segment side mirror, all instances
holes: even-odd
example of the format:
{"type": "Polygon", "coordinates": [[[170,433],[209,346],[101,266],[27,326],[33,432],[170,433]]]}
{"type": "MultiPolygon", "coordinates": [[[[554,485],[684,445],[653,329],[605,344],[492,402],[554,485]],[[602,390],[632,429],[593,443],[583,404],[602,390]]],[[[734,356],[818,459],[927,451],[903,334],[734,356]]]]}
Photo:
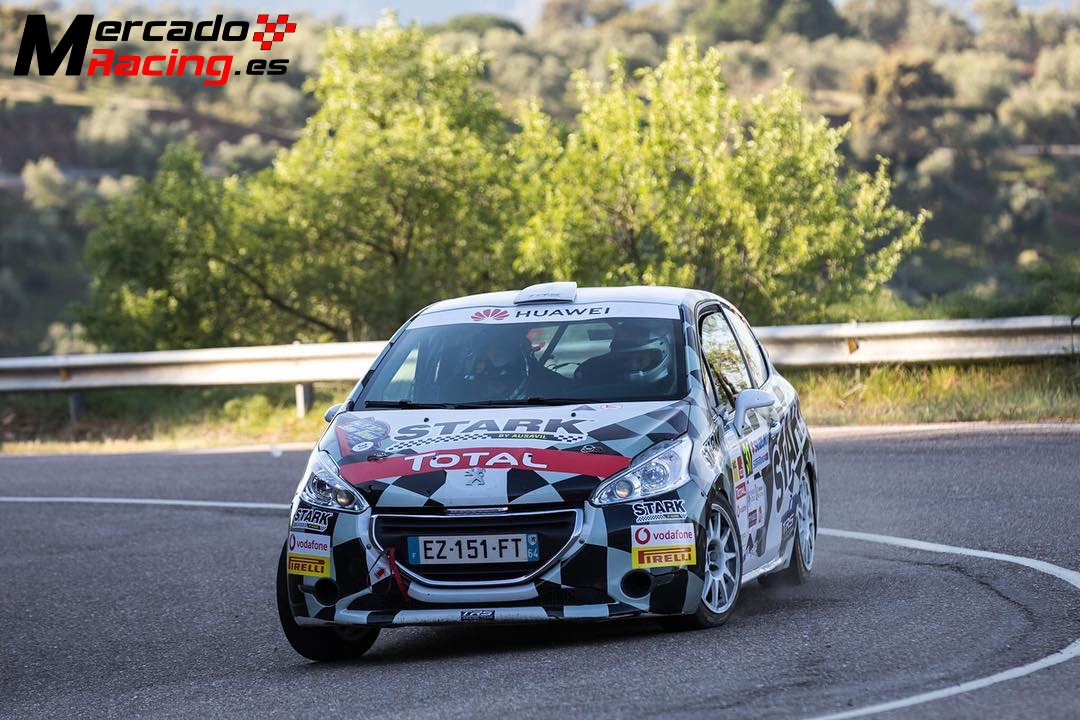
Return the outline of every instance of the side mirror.
{"type": "Polygon", "coordinates": [[[750,409],[768,407],[776,403],[776,397],[771,393],[758,389],[747,389],[740,392],[736,395],[734,425],[737,433],[741,436],[744,429],[746,412],[750,409]]]}
{"type": "Polygon", "coordinates": [[[325,411],[324,416],[324,420],[328,423],[332,421],[334,417],[338,414],[343,405],[339,403],[331,406],[325,411]]]}

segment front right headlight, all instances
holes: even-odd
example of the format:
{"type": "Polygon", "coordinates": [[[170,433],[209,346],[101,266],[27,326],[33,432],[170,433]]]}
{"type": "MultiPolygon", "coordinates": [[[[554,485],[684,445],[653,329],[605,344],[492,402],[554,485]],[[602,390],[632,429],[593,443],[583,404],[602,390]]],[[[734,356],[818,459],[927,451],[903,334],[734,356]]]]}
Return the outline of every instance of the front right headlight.
{"type": "Polygon", "coordinates": [[[665,493],[681,486],[690,480],[688,468],[692,442],[689,437],[684,436],[678,439],[660,443],[641,455],[637,461],[599,486],[591,498],[594,505],[604,505],[641,499],[665,493]]]}
{"type": "Polygon", "coordinates": [[[351,485],[341,478],[338,465],[328,453],[321,449],[311,454],[300,489],[300,498],[306,503],[328,509],[361,512],[368,507],[366,501],[351,485]]]}

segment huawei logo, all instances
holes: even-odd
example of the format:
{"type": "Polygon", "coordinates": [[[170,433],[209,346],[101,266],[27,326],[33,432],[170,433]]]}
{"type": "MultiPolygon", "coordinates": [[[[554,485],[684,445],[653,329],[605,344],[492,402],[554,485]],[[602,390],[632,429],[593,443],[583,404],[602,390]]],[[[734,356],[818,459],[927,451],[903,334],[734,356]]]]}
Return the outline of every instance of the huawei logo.
{"type": "Polygon", "coordinates": [[[471,315],[471,320],[479,322],[489,320],[501,321],[509,317],[509,313],[505,310],[497,308],[490,308],[476,312],[471,315]]]}

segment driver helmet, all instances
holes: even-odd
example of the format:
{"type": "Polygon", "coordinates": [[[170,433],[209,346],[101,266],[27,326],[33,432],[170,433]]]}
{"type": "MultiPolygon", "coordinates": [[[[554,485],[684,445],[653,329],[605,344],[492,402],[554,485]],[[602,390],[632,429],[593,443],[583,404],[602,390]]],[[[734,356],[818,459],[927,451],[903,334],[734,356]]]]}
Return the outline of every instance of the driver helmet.
{"type": "Polygon", "coordinates": [[[508,397],[523,384],[528,375],[528,356],[531,346],[525,334],[509,328],[491,328],[484,331],[474,360],[471,374],[477,380],[483,383],[493,397],[508,397]]]}
{"type": "Polygon", "coordinates": [[[624,379],[634,384],[650,384],[662,382],[671,375],[671,345],[668,339],[658,334],[650,324],[631,321],[618,326],[610,345],[610,352],[621,358],[620,366],[625,374],[624,379]]]}

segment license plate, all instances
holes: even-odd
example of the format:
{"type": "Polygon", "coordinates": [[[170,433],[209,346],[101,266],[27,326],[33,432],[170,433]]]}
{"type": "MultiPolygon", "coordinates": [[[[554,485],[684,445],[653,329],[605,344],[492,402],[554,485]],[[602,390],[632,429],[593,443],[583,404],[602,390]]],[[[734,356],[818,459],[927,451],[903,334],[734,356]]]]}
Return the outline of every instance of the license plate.
{"type": "Polygon", "coordinates": [[[410,564],[459,564],[482,563],[514,563],[537,562],[539,558],[538,534],[533,533],[504,535],[470,535],[408,536],[408,551],[410,564]]]}

